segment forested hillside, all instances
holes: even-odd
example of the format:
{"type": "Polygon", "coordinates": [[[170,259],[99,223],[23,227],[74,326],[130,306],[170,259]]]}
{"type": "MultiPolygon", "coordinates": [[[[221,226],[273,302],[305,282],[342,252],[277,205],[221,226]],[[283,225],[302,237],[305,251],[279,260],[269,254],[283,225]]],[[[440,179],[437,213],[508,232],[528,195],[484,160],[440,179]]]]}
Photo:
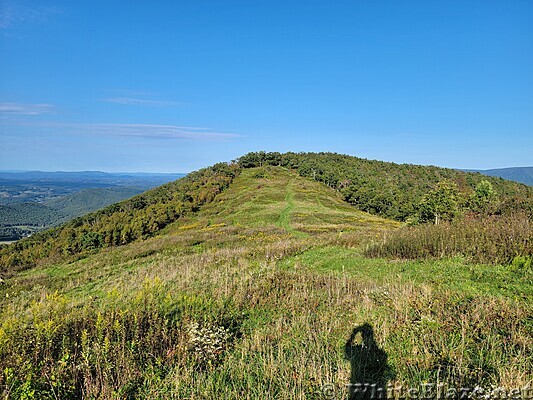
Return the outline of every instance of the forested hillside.
{"type": "Polygon", "coordinates": [[[186,177],[143,193],[125,201],[111,205],[101,210],[73,220],[57,228],[42,232],[21,240],[7,247],[0,249],[0,272],[32,266],[35,262],[51,257],[66,257],[77,254],[89,252],[104,247],[122,245],[138,239],[145,238],[186,214],[197,209],[201,205],[210,201],[219,193],[227,187],[238,172],[238,166],[221,163],[192,173],[186,177]]]}
{"type": "Polygon", "coordinates": [[[60,222],[65,217],[60,211],[39,203],[18,203],[20,204],[0,205],[0,240],[17,240],[22,237],[27,236],[48,226],[52,226],[60,222]]]}
{"type": "Polygon", "coordinates": [[[16,203],[5,205],[0,205],[0,240],[11,240],[15,241],[29,235],[60,224],[90,212],[96,211],[104,207],[131,197],[142,192],[140,188],[113,187],[109,188],[97,188],[83,189],[78,192],[50,200],[43,203],[16,203]]]}
{"type": "Polygon", "coordinates": [[[109,188],[98,188],[84,189],[76,193],[44,202],[49,207],[57,210],[63,214],[68,219],[83,215],[90,212],[96,211],[104,207],[131,197],[143,192],[144,189],[127,187],[113,187],[109,188]]]}
{"type": "Polygon", "coordinates": [[[0,205],[0,225],[5,226],[19,225],[38,226],[50,225],[58,221],[61,217],[56,210],[42,204],[36,203],[19,203],[21,204],[4,205],[0,205]]]}

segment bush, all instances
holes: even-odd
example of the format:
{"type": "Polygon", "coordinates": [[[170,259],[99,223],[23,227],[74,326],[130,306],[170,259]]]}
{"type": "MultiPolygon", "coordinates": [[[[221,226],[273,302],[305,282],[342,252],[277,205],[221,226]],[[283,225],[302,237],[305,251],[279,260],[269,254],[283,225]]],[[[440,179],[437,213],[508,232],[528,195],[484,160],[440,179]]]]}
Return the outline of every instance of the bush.
{"type": "Polygon", "coordinates": [[[465,257],[469,262],[492,264],[512,264],[519,268],[530,268],[533,251],[532,227],[529,217],[524,214],[493,216],[483,218],[469,217],[459,220],[438,225],[425,224],[412,227],[406,227],[385,236],[380,243],[373,244],[366,249],[365,254],[372,257],[389,257],[405,259],[452,257],[460,256],[465,257]]]}
{"type": "Polygon", "coordinates": [[[511,264],[511,269],[516,272],[521,272],[525,274],[532,274],[533,272],[533,256],[529,255],[530,256],[516,256],[513,260],[511,264]]]}

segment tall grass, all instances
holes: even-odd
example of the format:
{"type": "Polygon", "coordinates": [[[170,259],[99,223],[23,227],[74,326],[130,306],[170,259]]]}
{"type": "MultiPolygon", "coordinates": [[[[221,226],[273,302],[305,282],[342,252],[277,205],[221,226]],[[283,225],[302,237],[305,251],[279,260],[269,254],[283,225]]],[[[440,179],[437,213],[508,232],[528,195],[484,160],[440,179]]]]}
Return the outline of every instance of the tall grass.
{"type": "Polygon", "coordinates": [[[69,307],[67,297],[55,293],[49,294],[39,301],[33,303],[22,317],[4,313],[4,319],[0,327],[0,363],[2,370],[0,377],[0,392],[7,398],[73,398],[136,398],[142,388],[151,385],[150,380],[163,380],[172,369],[199,370],[211,369],[216,367],[239,333],[242,316],[227,300],[223,303],[199,296],[171,295],[163,286],[159,280],[147,281],[144,288],[125,301],[124,297],[112,292],[106,296],[106,305],[89,304],[77,309],[69,307]],[[111,307],[109,303],[116,303],[117,299],[121,303],[111,307]]]}
{"type": "Polygon", "coordinates": [[[251,279],[244,274],[235,278],[228,289],[217,283],[221,278],[242,269],[243,265],[214,273],[180,269],[185,281],[207,283],[207,293],[203,296],[193,289],[186,291],[151,280],[141,291],[127,295],[108,293],[100,304],[88,304],[78,309],[71,307],[62,295],[51,294],[30,306],[22,317],[5,311],[0,338],[1,393],[8,398],[70,399],[79,398],[193,398],[322,399],[321,388],[328,384],[334,384],[339,398],[344,398],[350,377],[350,365],[345,358],[344,345],[354,327],[367,322],[373,326],[377,345],[387,353],[393,385],[416,386],[423,382],[438,382],[460,387],[501,385],[507,387],[521,387],[527,385],[532,364],[531,309],[524,303],[488,297],[472,298],[456,292],[393,282],[378,286],[336,274],[299,273],[269,269],[251,279]]]}
{"type": "Polygon", "coordinates": [[[406,259],[456,257],[465,257],[469,262],[489,264],[510,264],[518,257],[531,258],[533,254],[533,228],[530,218],[523,214],[510,214],[512,215],[491,216],[483,218],[466,217],[453,222],[436,225],[427,224],[404,228],[385,234],[380,242],[368,246],[364,254],[373,257],[388,257],[406,259]]]}

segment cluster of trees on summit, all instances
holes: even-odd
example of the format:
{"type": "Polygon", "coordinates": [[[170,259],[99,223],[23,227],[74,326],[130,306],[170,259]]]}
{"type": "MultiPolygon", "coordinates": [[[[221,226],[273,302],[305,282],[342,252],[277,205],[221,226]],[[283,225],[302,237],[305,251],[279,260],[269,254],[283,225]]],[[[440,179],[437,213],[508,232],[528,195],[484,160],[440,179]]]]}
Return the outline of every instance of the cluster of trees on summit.
{"type": "Polygon", "coordinates": [[[531,216],[533,212],[533,191],[531,187],[497,178],[436,167],[388,163],[332,153],[297,153],[257,152],[247,154],[230,163],[220,163],[189,174],[184,178],[164,185],[98,211],[75,219],[57,228],[36,234],[0,249],[0,272],[13,271],[31,266],[43,258],[74,256],[106,247],[122,245],[151,236],[169,224],[209,203],[221,192],[227,188],[242,169],[269,165],[283,167],[296,171],[299,175],[319,181],[340,192],[346,201],[361,210],[389,218],[412,223],[435,222],[451,219],[463,212],[505,213],[510,210],[523,209],[531,216]]]}

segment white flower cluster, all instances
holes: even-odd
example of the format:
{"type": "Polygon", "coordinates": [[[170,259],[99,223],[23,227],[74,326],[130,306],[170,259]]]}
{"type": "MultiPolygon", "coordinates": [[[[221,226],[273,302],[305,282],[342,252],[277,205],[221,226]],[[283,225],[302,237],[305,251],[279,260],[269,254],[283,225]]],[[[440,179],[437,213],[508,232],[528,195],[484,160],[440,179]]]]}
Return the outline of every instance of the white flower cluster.
{"type": "Polygon", "coordinates": [[[228,346],[231,336],[230,332],[225,328],[221,326],[206,325],[200,326],[197,322],[193,322],[187,327],[188,341],[188,349],[197,363],[199,367],[204,368],[214,364],[221,356],[228,346]]]}

